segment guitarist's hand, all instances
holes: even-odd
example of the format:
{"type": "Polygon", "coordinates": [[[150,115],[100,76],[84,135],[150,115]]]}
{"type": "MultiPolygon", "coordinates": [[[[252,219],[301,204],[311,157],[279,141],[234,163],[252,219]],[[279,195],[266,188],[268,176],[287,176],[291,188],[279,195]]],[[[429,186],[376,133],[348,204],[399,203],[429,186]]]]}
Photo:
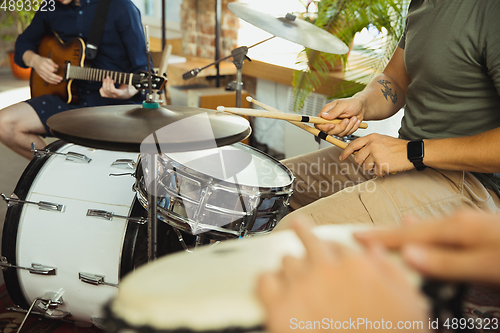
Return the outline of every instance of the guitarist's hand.
{"type": "Polygon", "coordinates": [[[103,81],[103,85],[100,89],[100,96],[107,98],[124,99],[128,99],[135,95],[139,91],[131,85],[125,85],[123,84],[117,89],[114,84],[114,82],[109,76],[103,81]]]}
{"type": "Polygon", "coordinates": [[[63,79],[62,77],[56,74],[58,67],[59,67],[52,59],[36,55],[31,59],[31,65],[42,79],[46,82],[50,84],[56,85],[60,83],[63,79]]]}

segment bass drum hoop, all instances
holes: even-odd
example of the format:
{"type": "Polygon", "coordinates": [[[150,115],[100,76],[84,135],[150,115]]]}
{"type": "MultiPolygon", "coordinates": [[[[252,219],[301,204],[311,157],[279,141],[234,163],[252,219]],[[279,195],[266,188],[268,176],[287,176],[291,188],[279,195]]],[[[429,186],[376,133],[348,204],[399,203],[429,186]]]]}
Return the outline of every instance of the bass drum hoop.
{"type": "MultiPolygon", "coordinates": [[[[6,257],[10,264],[17,265],[17,239],[20,219],[24,207],[24,203],[19,203],[7,209],[3,230],[2,241],[2,256],[6,257]]],[[[25,200],[37,175],[50,157],[50,153],[37,158],[33,158],[28,165],[21,176],[15,188],[14,193],[18,196],[20,200],[25,200]]],[[[9,295],[14,303],[24,309],[28,309],[30,305],[27,302],[21,287],[16,268],[9,268],[3,271],[4,281],[9,295]]],[[[58,140],[48,145],[45,149],[51,152],[54,152],[68,143],[64,141],[58,140]]]]}

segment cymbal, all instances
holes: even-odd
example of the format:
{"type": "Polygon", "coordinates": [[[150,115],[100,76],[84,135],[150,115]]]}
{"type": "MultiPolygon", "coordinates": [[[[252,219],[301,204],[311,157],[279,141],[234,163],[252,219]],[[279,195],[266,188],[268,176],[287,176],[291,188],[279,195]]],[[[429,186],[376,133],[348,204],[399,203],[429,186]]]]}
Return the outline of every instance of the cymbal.
{"type": "Polygon", "coordinates": [[[139,105],[113,105],[78,109],[62,112],[49,118],[47,122],[54,136],[69,142],[94,148],[120,151],[143,152],[148,149],[159,150],[163,152],[175,152],[208,149],[228,145],[242,140],[250,135],[251,129],[247,120],[243,118],[208,109],[179,106],[169,106],[154,108],[146,108],[139,105]]]}
{"type": "Polygon", "coordinates": [[[346,44],[338,38],[330,33],[308,22],[298,18],[292,21],[284,17],[276,17],[272,15],[258,11],[246,4],[233,2],[228,4],[229,10],[238,17],[259,28],[276,36],[318,51],[336,54],[346,54],[349,50],[346,44]]]}

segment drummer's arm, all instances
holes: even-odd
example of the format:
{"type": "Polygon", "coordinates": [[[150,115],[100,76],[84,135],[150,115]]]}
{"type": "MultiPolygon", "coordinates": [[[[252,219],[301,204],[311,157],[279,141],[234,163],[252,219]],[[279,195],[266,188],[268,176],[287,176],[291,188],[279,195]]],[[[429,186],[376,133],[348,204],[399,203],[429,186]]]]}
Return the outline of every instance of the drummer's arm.
{"type": "Polygon", "coordinates": [[[380,120],[390,117],[400,110],[406,104],[406,90],[411,81],[406,69],[404,61],[404,49],[397,47],[390,61],[382,73],[376,77],[366,86],[364,90],[356,94],[350,98],[335,100],[325,105],[320,112],[320,116],[326,119],[345,119],[339,124],[328,124],[316,125],[316,127],[330,135],[344,136],[349,135],[357,130],[362,120],[380,120]]]}
{"type": "Polygon", "coordinates": [[[423,162],[426,166],[440,169],[489,173],[500,173],[500,145],[497,144],[500,142],[500,128],[496,128],[476,135],[464,137],[424,140],[424,155],[423,162]]]}
{"type": "Polygon", "coordinates": [[[389,118],[400,110],[406,103],[405,99],[407,88],[411,81],[410,77],[407,73],[404,61],[404,49],[397,47],[390,61],[382,73],[376,77],[368,84],[364,90],[353,96],[353,98],[360,99],[363,104],[363,108],[364,120],[379,120],[389,118]]]}
{"type": "MultiPolygon", "coordinates": [[[[500,127],[481,133],[469,136],[438,139],[424,139],[424,153],[423,162],[426,166],[439,169],[488,173],[500,173],[500,132],[500,127]]],[[[368,169],[374,167],[367,162],[374,162],[376,166],[385,164],[388,168],[385,172],[398,172],[415,168],[407,157],[407,140],[403,140],[372,134],[356,140],[351,143],[340,156],[342,160],[357,150],[358,152],[354,160],[368,169]]],[[[497,52],[488,56],[486,60],[488,74],[491,78],[500,96],[500,57],[497,52]]],[[[388,76],[397,77],[393,68],[397,68],[404,64],[402,57],[403,50],[398,48],[386,70],[388,76]]],[[[376,93],[366,93],[373,106],[372,110],[379,109],[385,110],[380,105],[384,103],[383,98],[376,98],[376,93]]],[[[395,81],[401,90],[395,90],[399,95],[399,91],[405,92],[410,80],[405,80],[403,75],[395,81]]],[[[370,113],[371,109],[367,109],[368,117],[375,117],[370,113]]],[[[385,174],[380,169],[376,175],[385,174]]],[[[450,118],[450,122],[456,121],[450,118]]],[[[398,104],[395,109],[399,108],[398,104]]]]}

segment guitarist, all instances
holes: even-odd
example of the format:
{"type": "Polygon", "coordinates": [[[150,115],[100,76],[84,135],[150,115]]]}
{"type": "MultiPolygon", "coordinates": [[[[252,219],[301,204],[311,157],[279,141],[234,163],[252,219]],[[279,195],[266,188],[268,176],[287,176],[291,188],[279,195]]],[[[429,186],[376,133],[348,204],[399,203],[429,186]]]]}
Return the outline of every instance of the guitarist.
{"type": "MultiPolygon", "coordinates": [[[[45,95],[27,100],[0,110],[0,141],[15,152],[29,159],[32,159],[31,146],[32,141],[39,148],[46,146],[42,136],[52,136],[46,124],[47,119],[56,113],[77,108],[119,104],[141,103],[142,97],[133,86],[123,85],[116,87],[113,81],[108,77],[103,82],[77,81],[78,93],[78,104],[68,104],[57,96],[45,95]]],[[[15,62],[22,67],[31,67],[49,84],[59,84],[63,78],[55,73],[59,66],[50,59],[42,57],[35,52],[44,35],[54,32],[65,42],[78,37],[87,41],[99,0],[45,0],[35,15],[29,27],[16,40],[15,62]]],[[[146,46],[139,9],[129,0],[111,0],[107,17],[97,55],[92,61],[92,67],[121,72],[135,73],[147,68],[146,46]]]]}

